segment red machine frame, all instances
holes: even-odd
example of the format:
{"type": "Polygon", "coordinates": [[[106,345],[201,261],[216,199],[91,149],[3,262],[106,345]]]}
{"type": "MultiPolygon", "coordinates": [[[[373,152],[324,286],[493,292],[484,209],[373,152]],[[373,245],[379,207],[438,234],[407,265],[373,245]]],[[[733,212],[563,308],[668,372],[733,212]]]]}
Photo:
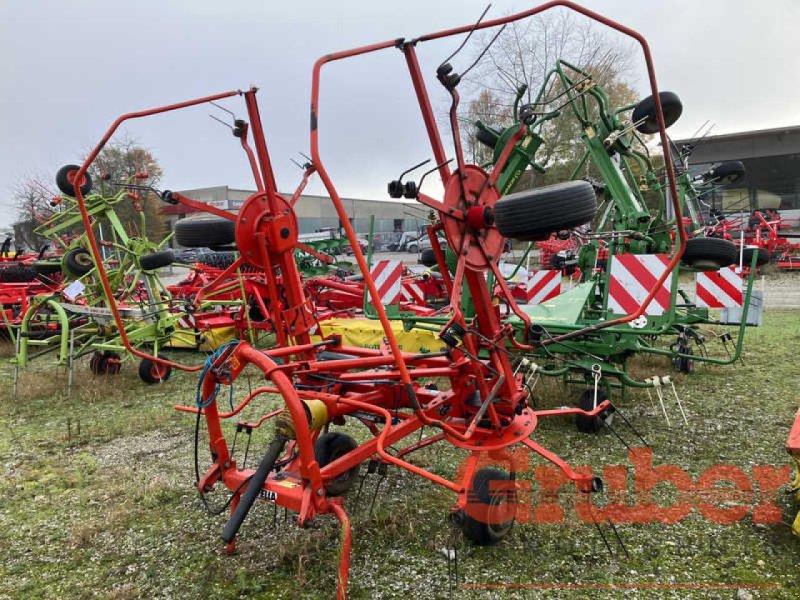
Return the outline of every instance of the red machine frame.
{"type": "MultiPolygon", "coordinates": [[[[258,191],[247,200],[236,218],[236,241],[243,261],[262,270],[265,275],[278,348],[261,352],[245,342],[230,345],[214,355],[203,370],[198,407],[175,407],[204,417],[209,434],[212,463],[197,483],[201,493],[218,482],[232,491],[231,516],[222,535],[232,551],[238,530],[254,501],[261,496],[298,513],[299,526],[320,514],[334,513],[344,531],[336,596],[345,597],[349,567],[350,524],[341,499],[326,492],[326,484],[374,456],[457,493],[456,513],[464,511],[481,453],[496,453],[520,442],[557,466],[582,492],[600,489],[600,479],[575,472],[566,462],[529,438],[541,417],[571,414],[596,416],[611,408],[607,400],[591,411],[568,409],[533,411],[529,406],[522,374],[513,368],[505,343],[528,348],[515,340],[510,327],[503,324],[484,280],[484,272],[491,269],[511,310],[527,322],[496,267],[504,239],[493,225],[490,211],[500,196],[493,184],[511,153],[513,138],[491,173],[464,162],[456,135],[457,170],[451,172],[414,48],[420,43],[520,20],[556,6],[567,7],[636,39],[643,48],[658,116],[662,146],[668,146],[651,56],[645,39],[637,33],[571,2],[558,0],[518,14],[407,40],[398,39],[323,56],[313,65],[310,138],[312,162],[295,196],[288,200],[278,193],[256,100],[256,89],[228,92],[119,117],[74,176],[77,183],[121,122],[239,95],[244,97],[256,151],[247,146],[247,125],[240,139],[250,161],[258,191]],[[372,299],[379,297],[347,213],[320,156],[318,141],[320,74],[326,63],[386,49],[400,49],[406,62],[445,191],[442,202],[422,193],[418,200],[438,212],[451,248],[457,249],[459,258],[452,282],[448,279],[452,316],[440,335],[454,339],[449,352],[417,355],[401,352],[383,305],[374,303],[387,342],[376,350],[340,346],[338,338],[310,341],[319,326],[311,302],[306,298],[294,257],[298,228],[292,205],[313,171],[320,175],[341,221],[372,299]],[[238,468],[222,430],[222,420],[236,416],[260,394],[280,394],[286,408],[263,415],[255,427],[274,418],[275,436],[257,470],[238,468]],[[313,448],[323,427],[355,414],[375,436],[322,467],[313,448]],[[470,453],[453,481],[405,461],[407,453],[443,440],[470,453]],[[219,385],[231,385],[248,364],[257,367],[270,383],[251,392],[234,409],[221,413],[215,400],[219,385]],[[391,455],[386,448],[427,426],[439,431],[391,455]],[[465,283],[476,307],[476,317],[468,322],[460,311],[460,298],[465,283]],[[428,390],[420,381],[433,377],[450,378],[451,390],[428,390]],[[336,351],[338,356],[325,361],[321,351],[336,351]],[[281,466],[280,477],[272,470],[279,459],[281,466]],[[330,383],[314,387],[322,378],[330,383]],[[476,359],[481,351],[488,359],[476,359]]],[[[680,228],[678,249],[639,310],[634,314],[537,343],[552,343],[639,317],[683,252],[687,234],[680,228]]],[[[94,257],[100,256],[78,185],[74,189],[94,257]]],[[[682,221],[670,153],[664,155],[677,221],[682,221]]],[[[164,197],[231,219],[230,214],[174,193],[164,197]]],[[[120,326],[123,341],[133,354],[190,371],[202,368],[168,362],[132,348],[120,326]]],[[[95,261],[108,297],[112,296],[101,261],[95,261]]],[[[432,236],[433,249],[441,265],[445,259],[437,240],[432,236]]],[[[458,96],[454,89],[451,119],[454,125],[458,96]]],[[[116,306],[110,305],[115,320],[120,321],[116,306]]]]}

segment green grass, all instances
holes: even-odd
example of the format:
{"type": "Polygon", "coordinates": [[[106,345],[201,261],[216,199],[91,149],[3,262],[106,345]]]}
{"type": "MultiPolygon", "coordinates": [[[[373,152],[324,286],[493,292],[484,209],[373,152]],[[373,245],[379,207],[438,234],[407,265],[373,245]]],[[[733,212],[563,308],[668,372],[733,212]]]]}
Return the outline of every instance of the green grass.
{"type": "MultiPolygon", "coordinates": [[[[179,373],[163,386],[145,386],[128,363],[116,379],[93,378],[85,364],[79,365],[75,394],[67,400],[65,374],[49,364],[35,363],[21,375],[16,400],[11,391],[13,369],[4,359],[0,367],[5,401],[0,409],[0,598],[333,598],[338,557],[338,526],[333,516],[320,517],[306,529],[298,529],[280,510],[274,527],[272,505],[258,503],[243,527],[236,556],[223,555],[219,535],[226,517],[205,514],[193,490],[193,417],[172,410],[173,404],[193,402],[196,375],[179,373]]],[[[800,597],[799,542],[787,525],[798,511],[791,497],[779,490],[775,501],[781,509],[784,523],[755,524],[749,514],[731,526],[706,521],[697,511],[676,524],[621,524],[618,528],[631,558],[608,553],[595,527],[578,519],[573,504],[582,499],[565,490],[559,496],[566,520],[556,524],[518,523],[501,545],[477,548],[456,535],[446,519],[454,494],[392,467],[369,516],[367,511],[377,477],[367,478],[357,510],[350,495],[353,541],[350,576],[350,598],[447,598],[447,563],[441,549],[453,543],[458,548],[462,588],[453,593],[458,598],[595,598],[599,597],[736,598],[738,586],[757,598],[800,597]],[[474,588],[478,584],[554,585],[731,584],[733,589],[706,589],[474,588]],[[760,584],[779,584],[781,588],[748,588],[760,584]]],[[[653,445],[654,464],[675,464],[695,478],[715,463],[730,463],[749,475],[755,465],[788,465],[783,448],[798,405],[800,322],[795,311],[767,312],[763,327],[748,330],[743,363],[730,366],[703,366],[690,375],[677,375],[664,359],[638,359],[634,369],[641,376],[672,374],[690,420],[683,426],[674,404],[670,406],[671,428],[643,391],[634,391],[617,404],[653,445]]],[[[533,438],[577,466],[629,465],[627,450],[608,433],[595,436],[580,435],[568,419],[541,420],[533,438]]],[[[417,453],[413,461],[448,477],[464,454],[441,444],[417,453]]],[[[534,389],[540,407],[571,404],[581,390],[545,380],[534,389]]],[[[653,500],[665,504],[676,496],[671,486],[658,485],[653,500]]],[[[251,458],[263,452],[264,439],[254,436],[251,458]]],[[[534,484],[530,501],[542,502],[534,484]]],[[[530,466],[546,464],[537,456],[530,466]]],[[[608,495],[595,498],[601,507],[608,495]]],[[[365,431],[347,428],[363,438],[365,431]]]]}

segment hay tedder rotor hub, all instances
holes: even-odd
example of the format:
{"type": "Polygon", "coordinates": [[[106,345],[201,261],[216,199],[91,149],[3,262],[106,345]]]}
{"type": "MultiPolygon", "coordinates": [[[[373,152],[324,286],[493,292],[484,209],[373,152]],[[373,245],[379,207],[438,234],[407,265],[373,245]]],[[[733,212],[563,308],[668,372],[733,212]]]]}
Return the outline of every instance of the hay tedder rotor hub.
{"type": "Polygon", "coordinates": [[[482,168],[472,165],[466,165],[463,171],[455,171],[449,179],[445,188],[443,203],[448,209],[441,214],[449,246],[465,257],[466,266],[474,270],[486,270],[489,261],[494,260],[501,255],[505,239],[494,226],[493,208],[500,196],[495,186],[489,184],[489,177],[482,168]],[[457,213],[461,218],[455,217],[457,213]]]}
{"type": "Polygon", "coordinates": [[[272,199],[277,209],[273,211],[267,192],[259,192],[249,197],[240,210],[236,223],[235,235],[238,249],[245,262],[257,268],[264,266],[262,248],[266,244],[275,254],[292,251],[297,243],[299,230],[296,215],[287,201],[282,196],[275,194],[272,199]]]}

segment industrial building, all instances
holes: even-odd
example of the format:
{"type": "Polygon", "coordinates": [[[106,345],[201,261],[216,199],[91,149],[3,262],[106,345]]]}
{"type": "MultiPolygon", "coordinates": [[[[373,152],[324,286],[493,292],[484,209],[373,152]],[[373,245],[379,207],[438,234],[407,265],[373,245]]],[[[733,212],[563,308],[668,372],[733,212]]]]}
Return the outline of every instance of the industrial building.
{"type": "Polygon", "coordinates": [[[800,229],[800,126],[785,127],[741,132],[705,137],[699,140],[673,140],[678,149],[686,145],[692,145],[690,163],[692,171],[699,173],[706,171],[713,165],[726,161],[742,161],[746,170],[746,176],[730,188],[716,191],[706,200],[713,208],[727,213],[738,212],[749,212],[761,208],[778,209],[783,219],[794,229],[800,229]]]}
{"type": "MultiPolygon", "coordinates": [[[[376,200],[349,198],[342,198],[342,202],[357,233],[365,234],[369,231],[370,219],[374,215],[374,232],[384,234],[415,230],[420,226],[427,224],[426,216],[427,210],[418,203],[393,200],[376,200]]],[[[323,229],[337,228],[341,226],[330,197],[304,194],[297,201],[294,207],[297,217],[300,234],[313,233],[323,229]]],[[[196,189],[180,190],[180,193],[193,199],[206,202],[218,208],[236,212],[255,191],[231,188],[227,186],[218,186],[196,189]]],[[[167,220],[170,231],[174,229],[175,222],[196,212],[182,205],[164,206],[162,211],[167,220]]]]}

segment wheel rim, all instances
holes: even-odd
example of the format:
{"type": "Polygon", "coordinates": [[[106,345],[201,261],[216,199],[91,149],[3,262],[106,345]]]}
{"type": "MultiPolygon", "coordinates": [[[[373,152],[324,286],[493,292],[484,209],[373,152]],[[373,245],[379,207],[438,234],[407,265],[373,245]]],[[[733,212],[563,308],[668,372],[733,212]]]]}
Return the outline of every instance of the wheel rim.
{"type": "MultiPolygon", "coordinates": [[[[67,173],[66,178],[70,184],[75,185],[75,176],[79,171],[71,171],[67,173]]],[[[79,183],[79,187],[83,187],[86,182],[86,174],[82,175],[79,183]]]]}
{"type": "Polygon", "coordinates": [[[720,264],[710,259],[698,259],[693,262],[692,265],[695,268],[703,270],[720,270],[720,264]]]}
{"type": "Polygon", "coordinates": [[[75,262],[80,266],[85,267],[92,266],[92,261],[90,255],[87,253],[82,252],[80,253],[76,253],[75,258],[75,262]]]}
{"type": "Polygon", "coordinates": [[[491,497],[489,501],[488,516],[486,525],[489,532],[494,538],[502,538],[513,526],[515,510],[515,492],[511,489],[502,489],[496,491],[491,497]],[[512,502],[507,501],[510,496],[512,502]]]}
{"type": "Polygon", "coordinates": [[[150,373],[153,378],[157,380],[162,380],[165,378],[167,371],[167,366],[157,362],[154,362],[150,369],[150,373]]]}

